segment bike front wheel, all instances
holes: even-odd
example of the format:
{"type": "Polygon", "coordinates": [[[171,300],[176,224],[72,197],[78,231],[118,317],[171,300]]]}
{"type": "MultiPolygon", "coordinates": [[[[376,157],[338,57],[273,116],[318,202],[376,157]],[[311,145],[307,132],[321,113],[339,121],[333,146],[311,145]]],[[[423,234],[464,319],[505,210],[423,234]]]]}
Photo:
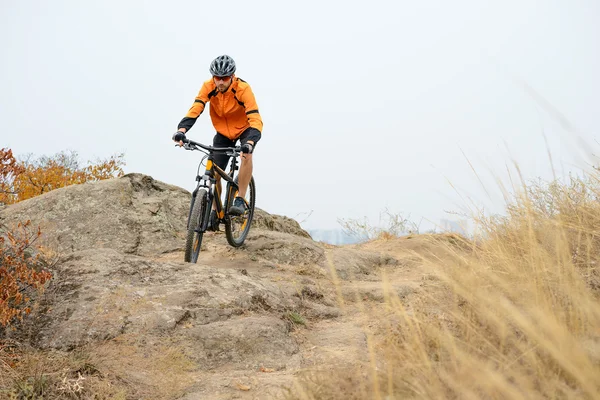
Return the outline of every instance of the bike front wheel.
{"type": "Polygon", "coordinates": [[[192,206],[192,209],[188,223],[186,240],[184,261],[193,263],[197,262],[202,243],[203,233],[201,229],[208,205],[208,195],[206,189],[200,189],[197,193],[192,206]]]}
{"type": "MultiPolygon", "coordinates": [[[[254,179],[252,176],[249,184],[246,197],[248,200],[248,209],[242,216],[237,216],[227,215],[225,219],[225,230],[228,243],[234,247],[240,247],[244,242],[249,232],[254,214],[256,191],[254,179]]],[[[228,183],[227,191],[226,208],[230,207],[238,193],[234,186],[228,183]]],[[[238,182],[237,176],[235,180],[237,184],[238,182]]]]}

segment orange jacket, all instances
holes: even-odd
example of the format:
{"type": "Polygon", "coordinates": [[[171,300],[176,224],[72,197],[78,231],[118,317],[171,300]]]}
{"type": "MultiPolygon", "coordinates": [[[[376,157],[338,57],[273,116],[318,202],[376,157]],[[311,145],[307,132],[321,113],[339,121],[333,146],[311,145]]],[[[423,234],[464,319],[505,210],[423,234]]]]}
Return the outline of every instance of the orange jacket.
{"type": "Polygon", "coordinates": [[[223,93],[219,92],[212,78],[204,82],[192,106],[185,117],[181,121],[178,128],[186,128],[186,132],[193,126],[196,120],[206,107],[206,103],[210,102],[210,114],[212,122],[217,132],[233,140],[237,139],[244,131],[250,127],[254,128],[262,132],[263,124],[254,95],[249,84],[239,78],[232,76],[233,81],[227,91],[223,93]]]}

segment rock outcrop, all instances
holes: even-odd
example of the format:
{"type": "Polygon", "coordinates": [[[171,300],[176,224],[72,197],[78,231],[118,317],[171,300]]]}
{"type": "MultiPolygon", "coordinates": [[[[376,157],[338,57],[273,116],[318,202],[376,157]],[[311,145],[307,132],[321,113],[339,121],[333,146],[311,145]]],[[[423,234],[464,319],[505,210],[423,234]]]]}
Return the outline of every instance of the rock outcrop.
{"type": "MultiPolygon", "coordinates": [[[[45,293],[38,311],[26,320],[20,332],[28,332],[28,341],[37,348],[69,351],[112,341],[125,336],[146,344],[167,342],[184,352],[203,374],[213,371],[257,371],[264,365],[275,371],[293,371],[307,364],[308,360],[302,352],[303,342],[295,333],[301,327],[309,327],[322,321],[338,319],[342,312],[337,306],[336,292],[328,277],[332,266],[342,280],[371,281],[379,268],[396,265],[395,259],[370,251],[337,248],[314,242],[296,221],[257,209],[253,227],[244,246],[238,249],[229,247],[222,233],[206,233],[199,262],[195,264],[184,263],[182,254],[190,197],[190,192],[140,174],[128,174],[121,178],[67,187],[0,209],[0,223],[7,226],[29,219],[42,230],[42,243],[60,256],[53,268],[54,277],[45,293]]],[[[363,348],[349,357],[359,357],[366,346],[357,330],[352,332],[363,348]]],[[[208,389],[197,381],[194,387],[199,391],[208,389]]]]}

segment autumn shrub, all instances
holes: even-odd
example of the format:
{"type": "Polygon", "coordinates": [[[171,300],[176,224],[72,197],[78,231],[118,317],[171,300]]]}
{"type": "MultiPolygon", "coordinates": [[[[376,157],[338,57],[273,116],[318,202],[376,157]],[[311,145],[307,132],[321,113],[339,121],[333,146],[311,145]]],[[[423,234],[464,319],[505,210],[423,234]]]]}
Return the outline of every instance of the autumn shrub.
{"type": "Polygon", "coordinates": [[[123,176],[124,154],[115,155],[103,160],[99,160],[82,165],[76,152],[61,152],[51,156],[43,156],[35,158],[30,156],[20,161],[16,159],[10,149],[4,148],[0,150],[0,204],[11,204],[37,196],[55,189],[71,185],[123,176]]]}
{"type": "Polygon", "coordinates": [[[32,230],[30,221],[19,223],[15,229],[10,229],[0,226],[0,328],[6,327],[12,322],[31,312],[31,296],[43,289],[44,285],[51,277],[50,272],[46,270],[44,257],[34,245],[41,234],[40,229],[32,230]]]}
{"type": "Polygon", "coordinates": [[[10,149],[2,148],[0,151],[0,203],[5,203],[12,204],[18,195],[14,190],[13,183],[16,177],[20,175],[25,171],[25,167],[15,159],[10,149]]]}

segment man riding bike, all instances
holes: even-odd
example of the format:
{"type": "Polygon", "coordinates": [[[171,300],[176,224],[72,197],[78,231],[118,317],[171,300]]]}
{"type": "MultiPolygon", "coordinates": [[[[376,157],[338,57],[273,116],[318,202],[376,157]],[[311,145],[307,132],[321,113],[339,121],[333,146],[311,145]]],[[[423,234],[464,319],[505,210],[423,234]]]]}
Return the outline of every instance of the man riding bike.
{"type": "MultiPolygon", "coordinates": [[[[260,139],[263,124],[254,95],[249,84],[234,75],[236,69],[236,65],[233,59],[227,55],[223,55],[214,59],[210,66],[211,79],[204,82],[191,108],[178,125],[178,129],[172,138],[181,145],[186,133],[191,129],[199,116],[205,109],[206,103],[210,102],[210,118],[217,132],[213,139],[213,147],[234,147],[239,138],[241,144],[242,155],[238,179],[239,191],[230,208],[229,213],[236,216],[243,215],[248,208],[248,204],[245,199],[246,193],[253,172],[252,155],[257,143],[260,139]]],[[[215,154],[214,161],[224,171],[230,158],[225,154],[215,154]]],[[[211,223],[215,219],[214,203],[211,218],[211,223]]],[[[219,177],[216,183],[221,193],[221,182],[219,177]]]]}

